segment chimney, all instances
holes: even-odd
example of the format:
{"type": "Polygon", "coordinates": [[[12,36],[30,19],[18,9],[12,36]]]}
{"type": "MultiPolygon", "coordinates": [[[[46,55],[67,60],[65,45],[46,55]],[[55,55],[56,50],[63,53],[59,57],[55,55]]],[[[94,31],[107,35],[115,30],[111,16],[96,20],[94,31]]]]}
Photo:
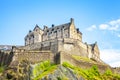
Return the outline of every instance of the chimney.
{"type": "Polygon", "coordinates": [[[74,19],[72,18],[70,18],[70,22],[73,23],[74,23],[74,19]]]}
{"type": "Polygon", "coordinates": [[[54,24],[52,24],[52,27],[54,27],[54,24]]]}
{"type": "Polygon", "coordinates": [[[79,29],[79,28],[76,29],[77,31],[78,34],[80,32],[79,29]]]}
{"type": "Polygon", "coordinates": [[[33,31],[29,30],[29,34],[30,33],[33,31]]]}

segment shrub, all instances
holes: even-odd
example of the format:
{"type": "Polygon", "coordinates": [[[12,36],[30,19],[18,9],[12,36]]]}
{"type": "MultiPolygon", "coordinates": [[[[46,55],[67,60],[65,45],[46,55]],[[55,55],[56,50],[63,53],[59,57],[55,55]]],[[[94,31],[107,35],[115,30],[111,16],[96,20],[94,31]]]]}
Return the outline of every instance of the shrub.
{"type": "Polygon", "coordinates": [[[5,70],[5,66],[2,66],[1,64],[0,69],[0,73],[1,73],[5,70]]]}
{"type": "Polygon", "coordinates": [[[57,65],[51,64],[50,61],[44,61],[40,63],[35,66],[33,70],[32,77],[33,80],[37,80],[40,79],[50,73],[57,68],[57,65]]]}
{"type": "Polygon", "coordinates": [[[95,65],[94,65],[89,69],[83,69],[79,67],[71,65],[70,63],[66,62],[65,61],[62,65],[67,68],[73,69],[72,70],[79,78],[81,76],[88,80],[120,80],[120,75],[118,74],[111,73],[113,72],[109,69],[106,70],[104,74],[102,74],[98,71],[98,67],[95,65]]]}

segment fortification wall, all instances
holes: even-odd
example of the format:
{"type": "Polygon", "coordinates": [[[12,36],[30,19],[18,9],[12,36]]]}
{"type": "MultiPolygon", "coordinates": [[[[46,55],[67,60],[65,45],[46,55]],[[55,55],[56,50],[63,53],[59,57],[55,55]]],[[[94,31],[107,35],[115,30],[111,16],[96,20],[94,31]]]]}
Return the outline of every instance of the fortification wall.
{"type": "Polygon", "coordinates": [[[0,51],[0,65],[4,65],[7,66],[11,63],[13,55],[13,53],[9,51],[0,51]]]}
{"type": "Polygon", "coordinates": [[[60,40],[59,38],[58,43],[58,52],[61,51],[65,52],[69,54],[72,54],[81,56],[88,57],[89,53],[88,55],[87,48],[87,46],[78,40],[67,38],[62,39],[64,40],[60,40]],[[79,43],[79,44],[78,45],[78,43],[79,43]]]}
{"type": "Polygon", "coordinates": [[[97,55],[92,53],[95,53],[92,51],[92,47],[89,45],[84,43],[79,40],[74,39],[70,38],[57,38],[59,39],[54,39],[41,42],[33,44],[23,47],[23,49],[30,50],[49,50],[53,53],[56,54],[61,51],[65,52],[69,54],[72,54],[81,56],[89,58],[93,57],[94,58],[96,59],[94,60],[100,61],[100,58],[95,56],[97,55]]]}
{"type": "Polygon", "coordinates": [[[92,67],[94,65],[98,66],[98,68],[101,73],[105,72],[108,68],[112,70],[113,72],[113,70],[110,66],[106,65],[103,65],[99,63],[97,64],[88,62],[82,61],[79,60],[79,61],[75,59],[72,57],[70,56],[72,55],[67,54],[64,52],[60,52],[59,57],[60,55],[60,60],[57,62],[61,64],[64,62],[67,62],[79,67],[84,68],[82,69],[87,69],[92,67]]]}
{"type": "Polygon", "coordinates": [[[54,55],[50,52],[52,51],[41,51],[33,50],[29,51],[31,50],[27,51],[21,49],[21,50],[16,49],[18,50],[14,50],[13,54],[14,52],[14,56],[13,59],[10,65],[11,66],[16,66],[17,65],[19,61],[26,60],[27,60],[32,64],[37,63],[42,61],[49,60],[53,63],[54,61],[54,55]]]}
{"type": "Polygon", "coordinates": [[[54,40],[50,40],[36,43],[22,47],[18,47],[21,49],[30,50],[42,50],[40,51],[45,50],[49,50],[53,52],[51,53],[57,53],[58,49],[58,42],[57,41],[59,40],[55,39],[52,39],[54,40]]]}

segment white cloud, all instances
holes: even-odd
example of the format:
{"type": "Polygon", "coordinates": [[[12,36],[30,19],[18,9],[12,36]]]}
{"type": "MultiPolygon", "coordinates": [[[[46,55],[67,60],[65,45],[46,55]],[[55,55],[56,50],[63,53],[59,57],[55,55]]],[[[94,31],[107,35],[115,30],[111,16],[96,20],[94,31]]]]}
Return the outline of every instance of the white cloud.
{"type": "Polygon", "coordinates": [[[120,25],[117,25],[117,24],[108,28],[110,29],[108,30],[112,30],[117,31],[120,25]]]}
{"type": "Polygon", "coordinates": [[[87,28],[88,31],[92,31],[97,28],[96,25],[92,25],[91,27],[87,28]]]}
{"type": "Polygon", "coordinates": [[[104,30],[109,28],[109,25],[105,24],[101,24],[100,26],[99,24],[99,29],[100,29],[104,30]]]}
{"type": "Polygon", "coordinates": [[[109,64],[113,67],[120,67],[120,61],[117,61],[109,64]]]}
{"type": "Polygon", "coordinates": [[[120,50],[112,49],[105,49],[107,50],[102,50],[100,51],[101,55],[100,54],[101,59],[110,65],[110,66],[115,67],[120,67],[120,50]]]}
{"type": "Polygon", "coordinates": [[[97,25],[92,25],[92,26],[87,28],[88,31],[92,31],[98,28],[99,30],[103,30],[105,31],[103,32],[108,31],[114,35],[118,37],[120,37],[120,35],[117,34],[120,32],[120,19],[116,19],[118,20],[112,20],[106,23],[103,23],[96,26],[97,25]]]}
{"type": "Polygon", "coordinates": [[[118,34],[118,37],[120,37],[120,34],[118,34]]]}
{"type": "Polygon", "coordinates": [[[115,20],[111,21],[110,20],[109,24],[112,25],[120,24],[120,19],[115,20]]]}

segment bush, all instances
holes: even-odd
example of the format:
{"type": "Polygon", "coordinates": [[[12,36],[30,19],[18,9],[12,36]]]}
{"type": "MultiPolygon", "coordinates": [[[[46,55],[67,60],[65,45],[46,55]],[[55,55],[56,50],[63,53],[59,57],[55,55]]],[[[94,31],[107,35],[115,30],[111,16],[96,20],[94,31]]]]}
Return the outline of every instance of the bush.
{"type": "Polygon", "coordinates": [[[40,63],[35,66],[33,70],[32,77],[33,80],[37,80],[40,79],[46,75],[50,73],[57,68],[57,66],[53,64],[50,63],[50,61],[44,61],[40,63]]]}
{"type": "Polygon", "coordinates": [[[66,62],[65,61],[62,65],[67,68],[73,69],[72,70],[79,78],[81,76],[88,80],[120,80],[120,75],[118,74],[111,73],[113,72],[109,69],[106,70],[104,74],[102,74],[98,71],[98,67],[95,65],[94,65],[89,69],[83,69],[79,67],[74,66],[66,62]]]}
{"type": "Polygon", "coordinates": [[[0,73],[1,73],[5,70],[5,66],[0,66],[0,73]]]}

